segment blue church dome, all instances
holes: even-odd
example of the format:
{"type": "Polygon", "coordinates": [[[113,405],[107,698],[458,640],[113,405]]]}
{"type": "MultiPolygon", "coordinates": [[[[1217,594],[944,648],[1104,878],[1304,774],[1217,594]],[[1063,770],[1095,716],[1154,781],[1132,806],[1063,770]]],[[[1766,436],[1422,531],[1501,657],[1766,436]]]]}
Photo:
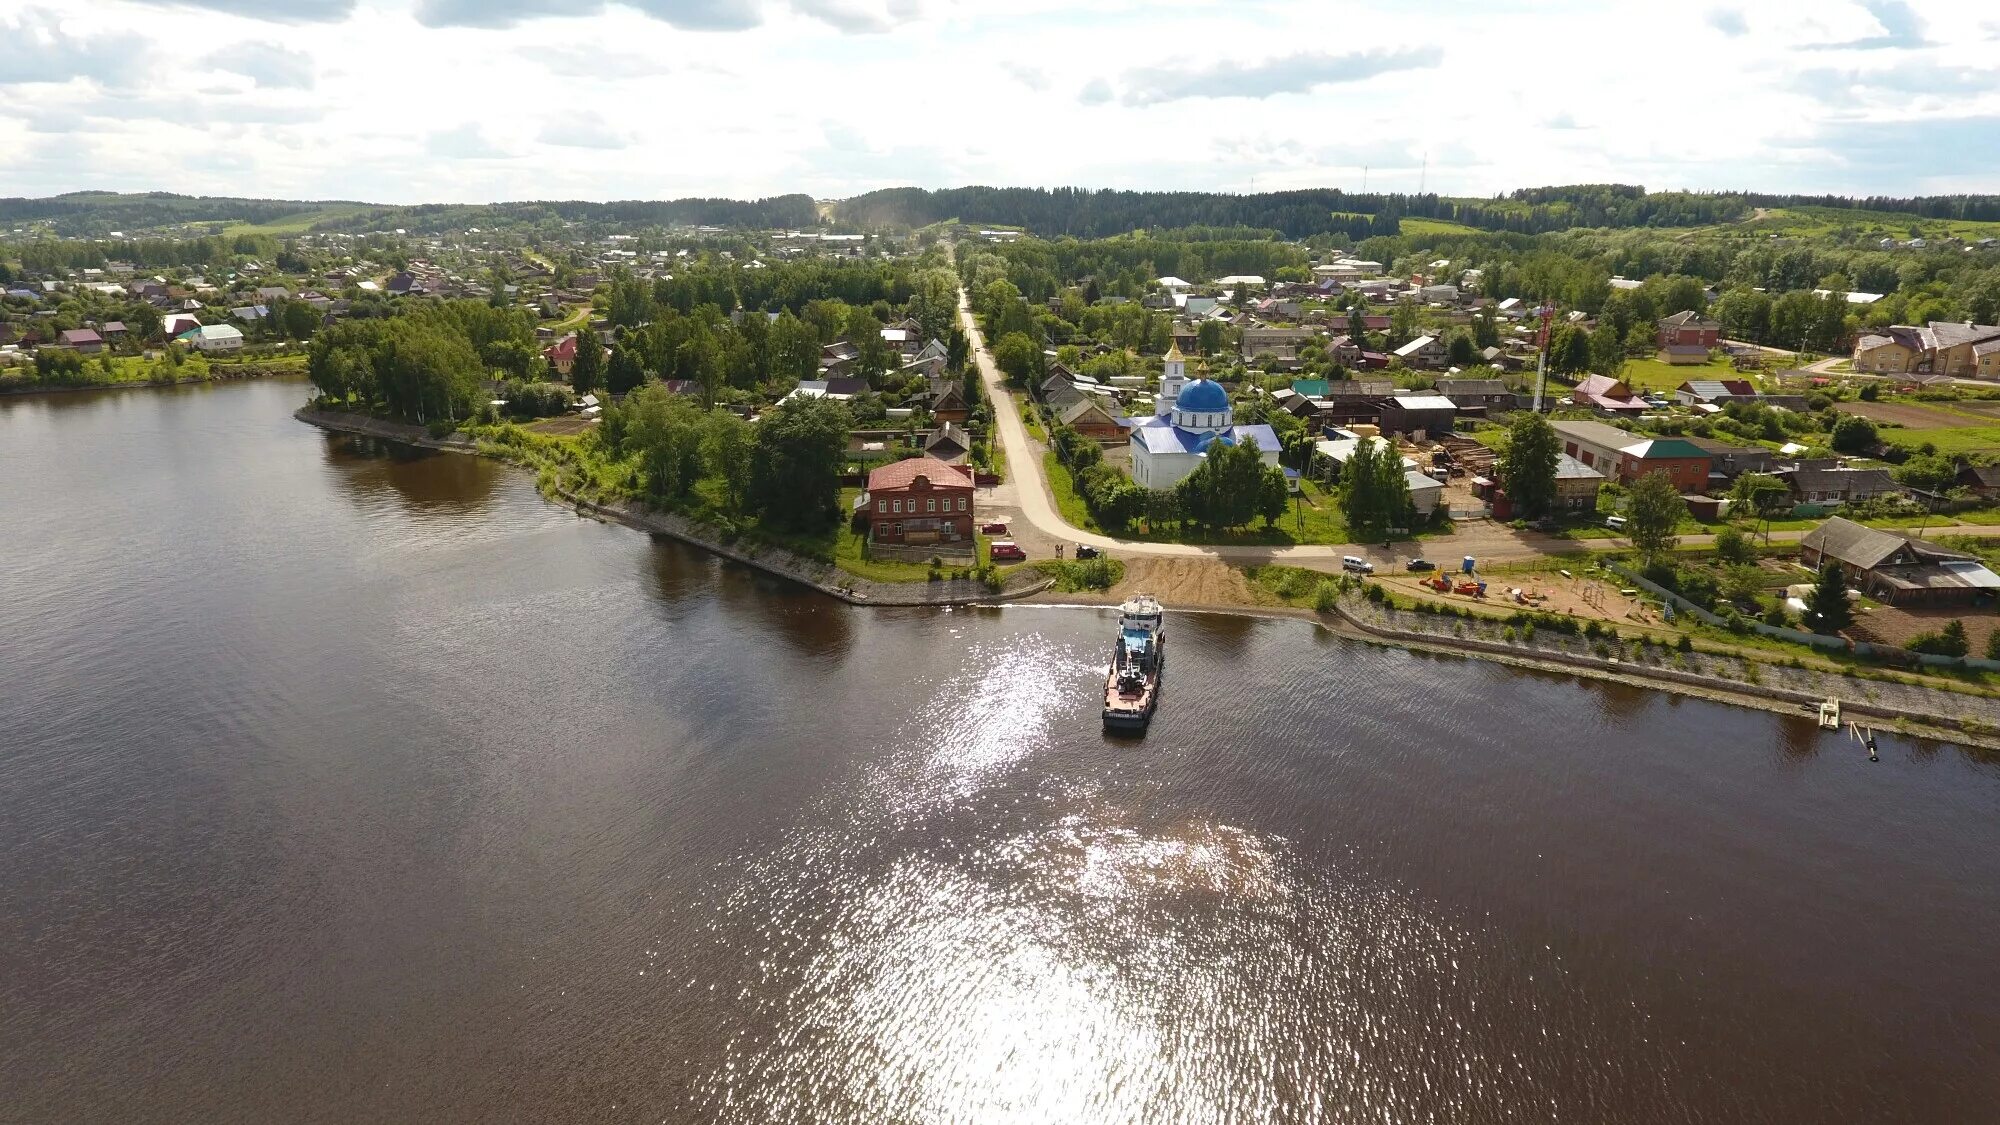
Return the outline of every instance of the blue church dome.
{"type": "Polygon", "coordinates": [[[1218,383],[1207,379],[1198,379],[1186,383],[1181,389],[1175,403],[1175,410],[1182,412],[1220,413],[1230,409],[1226,393],[1218,383]]]}

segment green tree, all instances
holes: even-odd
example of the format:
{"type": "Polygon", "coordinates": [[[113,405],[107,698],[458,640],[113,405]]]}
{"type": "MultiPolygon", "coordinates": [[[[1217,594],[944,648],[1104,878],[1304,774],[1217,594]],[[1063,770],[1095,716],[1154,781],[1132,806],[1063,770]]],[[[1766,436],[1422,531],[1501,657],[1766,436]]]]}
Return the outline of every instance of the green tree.
{"type": "Polygon", "coordinates": [[[765,414],[757,425],[746,496],[750,507],[775,527],[805,530],[823,528],[838,519],[839,473],[846,456],[849,416],[840,403],[821,398],[791,399],[765,414]]]}
{"type": "Polygon", "coordinates": [[[654,384],[632,393],[621,408],[624,413],[624,449],[638,453],[647,492],[656,499],[672,502],[685,500],[702,474],[703,411],[687,396],[670,393],[664,385],[654,384]]]}
{"type": "Polygon", "coordinates": [[[1829,635],[1837,634],[1853,624],[1853,613],[1848,597],[1848,588],[1844,572],[1838,564],[1829,564],[1824,567],[1806,601],[1806,611],[1803,618],[1806,627],[1814,632],[1829,635]]]}
{"type": "Polygon", "coordinates": [[[1219,354],[1226,347],[1227,326],[1219,320],[1204,318],[1196,330],[1198,351],[1205,357],[1219,354]]]}
{"type": "Polygon", "coordinates": [[[786,310],[770,325],[767,346],[768,377],[782,383],[789,384],[813,378],[818,369],[821,346],[814,327],[786,310]]]}
{"type": "Polygon", "coordinates": [[[1935,494],[1941,494],[1952,488],[1956,480],[1958,467],[1950,458],[1937,454],[1919,454],[1909,458],[1906,462],[1892,470],[1892,474],[1897,481],[1912,488],[1935,494]]]}
{"type": "Polygon", "coordinates": [[[1907,646],[1910,650],[1924,654],[1963,658],[1969,651],[1969,643],[1963,623],[1955,619],[1946,624],[1940,632],[1923,634],[1912,640],[1907,646]]]}
{"type": "Polygon", "coordinates": [[[1464,367],[1471,366],[1477,358],[1478,354],[1470,337],[1466,333],[1452,333],[1447,348],[1449,362],[1455,366],[1464,367]]]}
{"type": "Polygon", "coordinates": [[[1714,543],[1714,551],[1717,558],[1725,563],[1746,564],[1753,562],[1755,556],[1754,549],[1740,530],[1730,525],[1726,525],[1716,532],[1714,543]]]}
{"type": "Polygon", "coordinates": [[[603,385],[605,365],[604,349],[595,333],[586,326],[579,329],[576,335],[576,350],[569,376],[571,384],[578,394],[591,393],[603,385]]]}
{"type": "Polygon", "coordinates": [[[917,321],[925,338],[943,340],[952,328],[957,311],[958,289],[957,280],[948,269],[936,268],[922,271],[916,276],[909,304],[911,317],[917,321]]]}
{"type": "Polygon", "coordinates": [[[1040,349],[1030,337],[1021,333],[1012,333],[1000,339],[993,349],[994,360],[1009,379],[1019,383],[1026,382],[1036,369],[1036,362],[1040,349]]]}
{"type": "Polygon", "coordinates": [[[1239,443],[1211,445],[1201,464],[1175,487],[1175,492],[1188,518],[1199,525],[1211,529],[1237,528],[1247,524],[1263,510],[1267,477],[1276,474],[1282,488],[1283,472],[1264,463],[1255,440],[1249,439],[1239,443]]]}
{"type": "Polygon", "coordinates": [[[1873,451],[1879,443],[1877,428],[1872,420],[1855,415],[1842,415],[1832,427],[1829,440],[1832,448],[1840,453],[1863,454],[1873,451]]]}
{"type": "Polygon", "coordinates": [[[1347,334],[1356,346],[1367,348],[1366,302],[1358,299],[1349,311],[1347,334]]]}
{"type": "Polygon", "coordinates": [[[1624,342],[1616,331],[1606,326],[1588,334],[1589,369],[1599,374],[1617,378],[1622,374],[1626,361],[1624,342]]]}
{"type": "Polygon", "coordinates": [[[1629,489],[1626,533],[1636,549],[1649,561],[1678,545],[1675,529],[1687,508],[1669,476],[1663,472],[1654,472],[1644,476],[1629,489]]]}
{"type": "Polygon", "coordinates": [[[1391,324],[1390,333],[1392,341],[1400,345],[1414,339],[1418,333],[1418,317],[1416,303],[1411,300],[1406,299],[1398,301],[1391,315],[1391,324]]]}
{"type": "Polygon", "coordinates": [[[613,346],[606,367],[605,388],[612,395],[622,395],[630,393],[645,382],[645,372],[635,349],[621,342],[613,346]]]}
{"type": "Polygon", "coordinates": [[[716,409],[709,412],[702,437],[702,451],[707,473],[722,480],[726,502],[731,511],[740,510],[749,484],[753,441],[749,424],[728,410],[716,409]]]}
{"type": "Polygon", "coordinates": [[[1506,453],[1499,467],[1501,483],[1507,495],[1525,518],[1539,518],[1551,512],[1556,500],[1557,474],[1561,449],[1559,437],[1546,416],[1528,411],[1521,411],[1516,414],[1510,426],[1506,453]]]}

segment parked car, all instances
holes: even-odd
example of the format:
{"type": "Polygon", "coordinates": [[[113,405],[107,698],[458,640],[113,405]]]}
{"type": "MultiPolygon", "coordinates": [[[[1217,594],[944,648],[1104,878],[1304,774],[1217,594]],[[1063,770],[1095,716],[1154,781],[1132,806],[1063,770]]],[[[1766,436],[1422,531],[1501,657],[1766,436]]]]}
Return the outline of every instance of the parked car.
{"type": "Polygon", "coordinates": [[[1621,530],[1625,528],[1627,521],[1625,517],[1613,515],[1605,518],[1604,522],[1606,527],[1615,530],[1621,530]]]}
{"type": "Polygon", "coordinates": [[[1026,552],[1014,542],[1005,540],[991,542],[989,549],[989,559],[996,561],[1018,561],[1027,559],[1026,552]]]}
{"type": "Polygon", "coordinates": [[[1099,558],[1100,554],[1099,549],[1089,545],[1080,544],[1075,547],[1074,557],[1079,560],[1099,558]]]}
{"type": "Polygon", "coordinates": [[[1009,531],[1008,523],[996,521],[982,524],[979,529],[981,533],[992,535],[1006,535],[1009,531]]]}
{"type": "Polygon", "coordinates": [[[1420,572],[1431,571],[1435,569],[1435,564],[1426,559],[1420,557],[1409,559],[1406,569],[1411,572],[1420,572]]]}
{"type": "Polygon", "coordinates": [[[1365,574],[1372,574],[1374,570],[1373,564],[1357,556],[1344,556],[1342,560],[1343,570],[1354,573],[1365,574]]]}

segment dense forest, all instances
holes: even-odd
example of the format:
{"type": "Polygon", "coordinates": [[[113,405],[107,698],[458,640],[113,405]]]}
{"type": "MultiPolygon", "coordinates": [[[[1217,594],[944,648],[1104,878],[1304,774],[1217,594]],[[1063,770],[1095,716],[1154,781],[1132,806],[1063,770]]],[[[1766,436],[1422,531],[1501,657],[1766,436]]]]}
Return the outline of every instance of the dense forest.
{"type": "Polygon", "coordinates": [[[192,196],[161,192],[130,194],[102,192],[79,192],[44,198],[0,197],[0,223],[15,224],[50,221],[69,232],[102,234],[112,230],[150,228],[192,223],[215,222],[268,223],[333,206],[359,206],[352,204],[192,196]]]}
{"type": "Polygon", "coordinates": [[[1335,188],[1251,194],[972,187],[933,191],[904,187],[873,192],[842,202],[835,213],[845,222],[862,226],[924,225],[954,219],[973,224],[1017,226],[1046,237],[1100,238],[1141,229],[1213,226],[1243,226],[1271,229],[1290,239],[1341,233],[1355,240],[1398,233],[1403,217],[1456,222],[1482,230],[1535,234],[1580,228],[1687,227],[1744,219],[1757,207],[1809,206],[1882,211],[1932,218],[2000,219],[2000,196],[1964,196],[1894,199],[1740,193],[1648,192],[1643,187],[1612,184],[1522,189],[1495,199],[1448,198],[1434,194],[1349,193],[1335,188]]]}
{"type": "Polygon", "coordinates": [[[618,201],[606,203],[579,201],[518,202],[478,205],[432,204],[404,207],[380,207],[325,220],[314,229],[342,231],[371,231],[400,228],[417,233],[439,233],[476,227],[498,229],[539,226],[549,221],[614,227],[694,225],[758,229],[816,227],[819,221],[813,198],[802,193],[749,201],[714,198],[695,198],[666,201],[618,201]]]}

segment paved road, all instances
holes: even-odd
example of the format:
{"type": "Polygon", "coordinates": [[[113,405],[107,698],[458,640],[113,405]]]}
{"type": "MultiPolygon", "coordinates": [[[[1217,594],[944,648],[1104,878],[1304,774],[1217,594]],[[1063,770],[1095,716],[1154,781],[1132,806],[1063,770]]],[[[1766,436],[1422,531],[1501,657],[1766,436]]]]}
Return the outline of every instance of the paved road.
{"type": "MultiPolygon", "coordinates": [[[[1491,521],[1460,523],[1452,536],[1424,541],[1423,545],[1403,544],[1400,552],[1356,544],[1325,544],[1286,546],[1208,546],[1140,541],[1104,535],[1068,525],[1056,508],[1042,464],[1042,451],[1029,437],[1018,410],[970,310],[967,293],[960,288],[959,316],[994,412],[998,435],[1004,447],[1022,519],[1045,537],[1060,543],[1085,543],[1126,556],[1207,557],[1238,565],[1280,563],[1324,570],[1338,570],[1343,555],[1360,555],[1380,566],[1394,565],[1422,549],[1445,559],[1467,555],[1497,561],[1584,550],[1629,550],[1631,544],[1625,539],[1572,540],[1522,531],[1491,521]]],[[[1953,535],[2000,536],[2000,527],[1953,527],[1946,530],[1953,535]]],[[[1769,535],[1774,542],[1802,539],[1805,531],[1778,531],[1769,535]]],[[[1712,543],[1710,535],[1682,536],[1684,546],[1712,543]]]]}

